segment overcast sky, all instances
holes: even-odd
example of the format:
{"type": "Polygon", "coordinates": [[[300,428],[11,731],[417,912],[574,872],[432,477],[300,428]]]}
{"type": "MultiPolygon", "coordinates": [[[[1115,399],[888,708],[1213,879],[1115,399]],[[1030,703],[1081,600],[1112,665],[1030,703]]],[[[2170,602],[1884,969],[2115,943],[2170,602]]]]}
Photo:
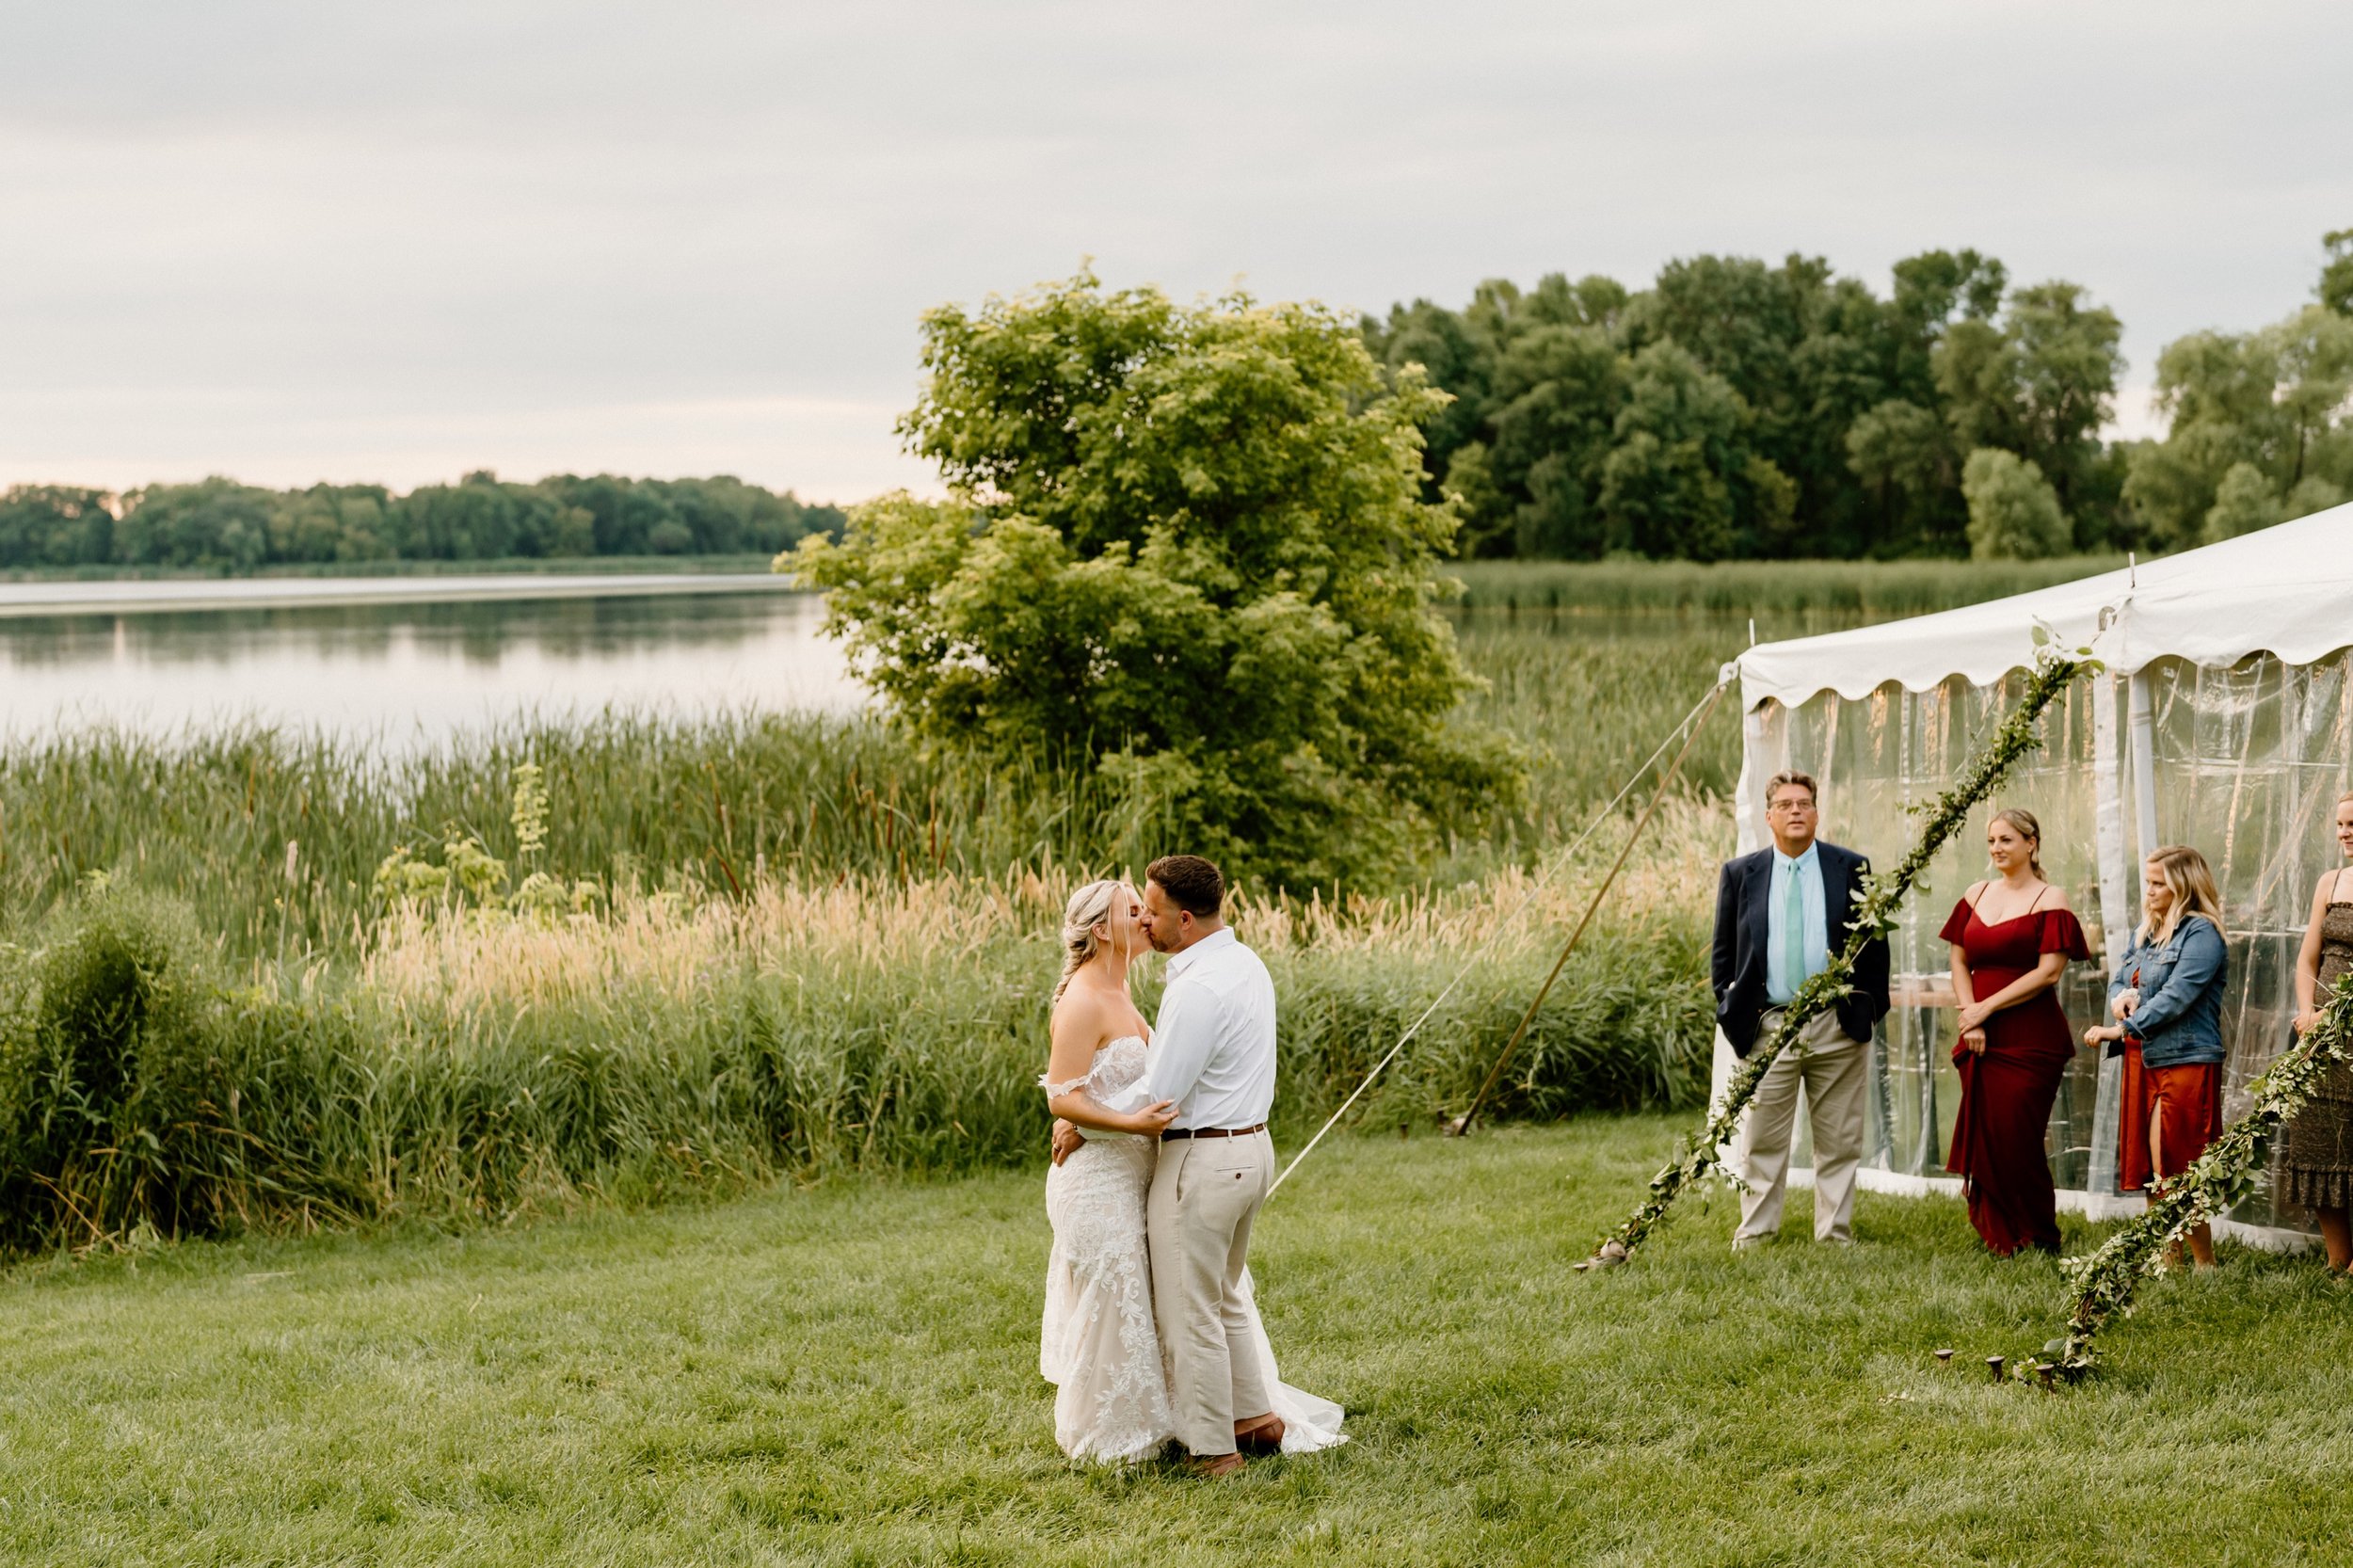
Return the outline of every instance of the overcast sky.
{"type": "Polygon", "coordinates": [[[2135,388],[2166,341],[2196,327],[2252,328],[2310,298],[2323,231],[2353,223],[2353,5],[2327,4],[664,4],[0,1],[0,480],[135,484],[223,472],[267,485],[372,479],[404,488],[474,469],[736,474],[821,499],[854,499],[927,476],[898,451],[890,421],[912,398],[919,312],[1067,274],[1090,255],[1108,281],[1315,298],[1377,311],[1417,295],[1458,304],[1481,277],[1603,271],[1637,286],[1677,255],[1809,251],[1883,290],[1893,260],[1927,248],[1977,246],[2027,280],[2076,279],[2122,315],[2135,388]]]}

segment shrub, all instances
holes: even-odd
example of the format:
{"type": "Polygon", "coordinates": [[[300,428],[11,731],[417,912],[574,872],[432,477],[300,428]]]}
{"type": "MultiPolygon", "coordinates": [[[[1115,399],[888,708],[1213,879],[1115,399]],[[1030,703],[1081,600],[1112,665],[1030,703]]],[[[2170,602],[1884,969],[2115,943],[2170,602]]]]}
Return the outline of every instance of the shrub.
{"type": "Polygon", "coordinates": [[[32,954],[16,949],[0,1025],[7,1032],[6,1155],[0,1165],[0,1227],[22,1236],[96,1239],[145,1223],[163,1232],[211,1228],[212,1186],[221,1156],[218,1108],[233,1090],[234,1073],[221,1056],[216,1014],[223,992],[206,971],[203,947],[183,909],[132,894],[107,891],[72,909],[32,954]]]}
{"type": "Polygon", "coordinates": [[[2037,560],[2063,554],[2072,548],[2072,534],[2054,489],[2037,464],[1999,448],[1979,448],[1971,454],[1963,468],[1962,488],[1969,513],[1968,532],[1974,558],[1980,560],[2037,560]]]}

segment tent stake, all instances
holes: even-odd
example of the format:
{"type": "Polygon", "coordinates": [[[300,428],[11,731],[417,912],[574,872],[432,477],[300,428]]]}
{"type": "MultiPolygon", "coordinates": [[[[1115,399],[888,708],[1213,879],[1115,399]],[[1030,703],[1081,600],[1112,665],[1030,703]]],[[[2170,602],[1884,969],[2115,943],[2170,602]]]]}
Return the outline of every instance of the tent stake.
{"type": "Polygon", "coordinates": [[[1684,760],[1730,681],[1719,681],[1634,825],[1617,857],[1593,897],[1563,949],[1465,1112],[1449,1127],[1449,1136],[1466,1136],[1479,1111],[1528,1033],[1533,1020],[1654,813],[1675,778],[1684,760]]]}

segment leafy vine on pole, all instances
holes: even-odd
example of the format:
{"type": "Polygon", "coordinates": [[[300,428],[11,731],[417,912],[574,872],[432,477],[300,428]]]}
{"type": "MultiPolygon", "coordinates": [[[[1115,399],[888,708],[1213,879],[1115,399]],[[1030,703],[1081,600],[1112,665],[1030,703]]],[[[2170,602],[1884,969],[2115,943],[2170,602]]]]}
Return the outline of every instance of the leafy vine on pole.
{"type": "Polygon", "coordinates": [[[2139,1282],[2168,1267],[2168,1255],[2193,1228],[2223,1213],[2249,1193],[2278,1129],[2305,1107],[2328,1067],[2353,1053],[2353,985],[2344,985],[2312,1029],[2275,1060],[2251,1087],[2255,1105],[2210,1144],[2204,1153],[2152,1200],[2146,1212],[2109,1237],[2094,1254],[2062,1263],[2077,1294],[2067,1334],[2057,1348],[2058,1372],[2072,1380],[2080,1379],[2096,1368],[2095,1337],[2114,1317],[2130,1314],[2139,1282]]]}
{"type": "Polygon", "coordinates": [[[1590,1262],[1605,1266],[1624,1262],[1667,1216],[1677,1198],[1713,1170],[1765,1074],[1812,1018],[1850,992],[1853,968],[1865,947],[1893,930],[1896,913],[1934,857],[2023,757],[2042,744],[2035,728],[2046,707],[2078,676],[2100,668],[2086,648],[2064,653],[2050,644],[2044,628],[2036,628],[2039,651],[2019,704],[1976,751],[1951,787],[1921,808],[1928,818],[1913,848],[1892,872],[1867,877],[1848,942],[1825,968],[1800,986],[1769,1038],[1760,1041],[1735,1071],[1721,1100],[1702,1128],[1651,1181],[1649,1198],[1598,1244],[1590,1262]]]}

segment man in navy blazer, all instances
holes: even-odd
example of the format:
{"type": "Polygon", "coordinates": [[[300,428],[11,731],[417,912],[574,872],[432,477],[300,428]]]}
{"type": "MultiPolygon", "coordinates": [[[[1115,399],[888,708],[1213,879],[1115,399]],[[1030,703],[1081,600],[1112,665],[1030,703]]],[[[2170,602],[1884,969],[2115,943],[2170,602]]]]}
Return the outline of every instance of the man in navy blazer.
{"type": "MultiPolygon", "coordinates": [[[[1782,1012],[1804,981],[1822,970],[1848,941],[1868,861],[1853,851],[1818,840],[1817,789],[1810,776],[1785,771],[1767,783],[1767,817],[1774,846],[1727,862],[1721,872],[1712,960],[1718,1023],[1736,1052],[1744,1057],[1780,1024],[1782,1012]]],[[[1745,1184],[1736,1249],[1777,1235],[1781,1224],[1797,1100],[1801,1086],[1809,1105],[1814,1155],[1816,1233],[1819,1240],[1850,1242],[1855,1173],[1864,1151],[1868,1042],[1888,1007],[1889,953],[1883,938],[1866,944],[1854,968],[1850,993],[1811,1020],[1764,1076],[1735,1142],[1736,1167],[1745,1184]]]]}

